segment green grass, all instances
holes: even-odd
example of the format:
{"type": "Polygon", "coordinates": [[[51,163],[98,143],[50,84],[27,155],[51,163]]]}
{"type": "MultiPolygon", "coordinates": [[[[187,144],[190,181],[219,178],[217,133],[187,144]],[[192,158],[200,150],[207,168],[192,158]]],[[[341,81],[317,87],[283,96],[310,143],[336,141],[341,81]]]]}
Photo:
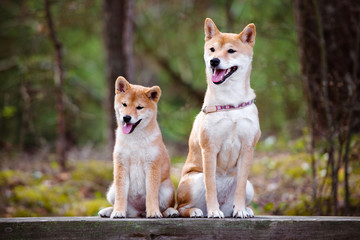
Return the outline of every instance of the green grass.
{"type": "MultiPolygon", "coordinates": [[[[113,178],[112,161],[91,160],[87,161],[70,161],[70,171],[65,173],[60,172],[58,165],[55,161],[34,164],[26,167],[26,170],[10,169],[3,168],[0,172],[0,217],[60,216],[95,216],[100,209],[109,206],[105,198],[106,191],[113,178]]],[[[312,175],[310,155],[304,151],[304,138],[286,144],[282,140],[279,145],[270,141],[275,146],[271,146],[261,143],[256,151],[254,161],[251,168],[249,178],[255,189],[255,197],[251,205],[257,215],[313,215],[319,212],[312,200],[312,175]]],[[[355,207],[360,205],[360,192],[357,188],[360,184],[360,164],[356,161],[351,161],[350,185],[352,210],[352,215],[360,215],[360,210],[355,207]]],[[[326,208],[329,201],[331,182],[328,180],[324,182],[322,177],[326,167],[320,164],[317,172],[320,179],[319,183],[324,183],[323,194],[316,199],[325,214],[326,208]]],[[[176,188],[180,179],[181,169],[185,160],[185,156],[172,157],[171,178],[176,188]]],[[[339,172],[339,205],[344,206],[343,174],[345,169],[341,168],[339,172]]],[[[320,163],[324,162],[324,156],[320,156],[320,163]]]]}
{"type": "Polygon", "coordinates": [[[0,188],[1,192],[0,217],[19,217],[42,216],[95,216],[100,209],[109,205],[105,199],[104,195],[112,179],[112,163],[103,161],[93,161],[73,163],[70,165],[73,170],[68,173],[62,173],[57,170],[57,164],[52,162],[44,165],[42,171],[35,169],[31,172],[5,169],[0,171],[0,188]]]}

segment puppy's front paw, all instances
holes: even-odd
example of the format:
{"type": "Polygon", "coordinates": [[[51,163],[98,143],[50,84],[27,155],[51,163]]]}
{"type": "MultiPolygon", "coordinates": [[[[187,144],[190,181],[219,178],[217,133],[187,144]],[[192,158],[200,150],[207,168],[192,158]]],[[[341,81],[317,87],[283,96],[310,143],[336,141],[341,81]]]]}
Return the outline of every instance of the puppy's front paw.
{"type": "Polygon", "coordinates": [[[208,210],[208,218],[224,218],[224,215],[222,211],[218,209],[213,209],[215,210],[208,210]]]}
{"type": "Polygon", "coordinates": [[[159,210],[150,210],[146,212],[146,217],[149,218],[162,218],[162,215],[159,210]]]}
{"type": "Polygon", "coordinates": [[[126,212],[124,211],[117,211],[113,210],[113,212],[111,214],[110,218],[126,218],[126,212]]]}
{"type": "Polygon", "coordinates": [[[250,218],[254,217],[254,214],[251,208],[245,207],[247,208],[240,209],[235,207],[232,215],[233,215],[234,218],[250,218]]]}

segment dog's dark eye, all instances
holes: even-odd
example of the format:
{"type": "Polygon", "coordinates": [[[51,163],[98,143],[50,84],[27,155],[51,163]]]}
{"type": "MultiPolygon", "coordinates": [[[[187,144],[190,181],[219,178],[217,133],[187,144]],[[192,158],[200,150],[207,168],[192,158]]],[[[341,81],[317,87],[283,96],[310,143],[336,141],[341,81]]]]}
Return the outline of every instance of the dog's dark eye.
{"type": "Polygon", "coordinates": [[[213,47],[211,48],[210,49],[211,52],[215,52],[215,50],[213,47]]]}
{"type": "Polygon", "coordinates": [[[137,106],[136,109],[139,110],[143,109],[145,107],[139,106],[137,106]]]}
{"type": "Polygon", "coordinates": [[[230,49],[229,48],[228,53],[235,53],[236,51],[232,49],[230,49]]]}
{"type": "Polygon", "coordinates": [[[127,107],[127,104],[126,103],[122,103],[123,106],[126,107],[127,107]]]}

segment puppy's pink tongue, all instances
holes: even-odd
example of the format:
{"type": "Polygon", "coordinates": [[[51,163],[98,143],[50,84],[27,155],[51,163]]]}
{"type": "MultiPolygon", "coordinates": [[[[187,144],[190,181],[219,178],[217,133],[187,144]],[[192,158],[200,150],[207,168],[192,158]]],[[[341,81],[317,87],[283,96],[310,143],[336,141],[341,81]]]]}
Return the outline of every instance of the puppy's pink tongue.
{"type": "Polygon", "coordinates": [[[123,125],[122,132],[125,134],[129,134],[131,131],[133,126],[134,125],[130,123],[126,123],[123,125]]]}
{"type": "Polygon", "coordinates": [[[214,74],[212,76],[212,81],[216,83],[217,82],[221,81],[226,72],[226,69],[222,70],[224,69],[216,69],[214,74]]]}

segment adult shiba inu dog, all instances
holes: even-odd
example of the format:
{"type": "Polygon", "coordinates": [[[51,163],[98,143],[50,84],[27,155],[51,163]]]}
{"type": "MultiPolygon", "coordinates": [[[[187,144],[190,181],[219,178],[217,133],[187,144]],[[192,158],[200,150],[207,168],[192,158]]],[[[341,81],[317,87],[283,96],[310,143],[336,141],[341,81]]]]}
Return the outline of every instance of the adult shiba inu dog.
{"type": "Polygon", "coordinates": [[[207,83],[208,87],[205,96],[202,110],[195,119],[189,141],[189,153],[182,171],[182,175],[177,192],[178,208],[180,215],[186,217],[199,217],[206,216],[210,218],[222,218],[226,216],[231,216],[241,218],[254,217],[253,211],[247,206],[252,200],[254,193],[251,183],[247,180],[250,166],[253,156],[254,148],[261,134],[258,117],[258,111],[254,103],[256,95],[250,85],[251,65],[256,32],[254,24],[248,24],[240,34],[221,33],[211,19],[207,18],[205,22],[205,39],[204,56],[206,67],[207,83]]]}
{"type": "Polygon", "coordinates": [[[124,77],[120,77],[116,80],[115,87],[115,101],[114,105],[117,123],[118,127],[116,131],[116,141],[113,153],[114,173],[114,180],[107,194],[107,199],[113,206],[101,210],[98,214],[102,217],[120,218],[144,216],[153,218],[178,216],[177,210],[173,208],[175,202],[174,191],[174,186],[170,178],[170,159],[162,139],[161,133],[156,119],[157,113],[157,103],[162,92],[158,86],[147,88],[142,86],[129,84],[124,77]]]}

